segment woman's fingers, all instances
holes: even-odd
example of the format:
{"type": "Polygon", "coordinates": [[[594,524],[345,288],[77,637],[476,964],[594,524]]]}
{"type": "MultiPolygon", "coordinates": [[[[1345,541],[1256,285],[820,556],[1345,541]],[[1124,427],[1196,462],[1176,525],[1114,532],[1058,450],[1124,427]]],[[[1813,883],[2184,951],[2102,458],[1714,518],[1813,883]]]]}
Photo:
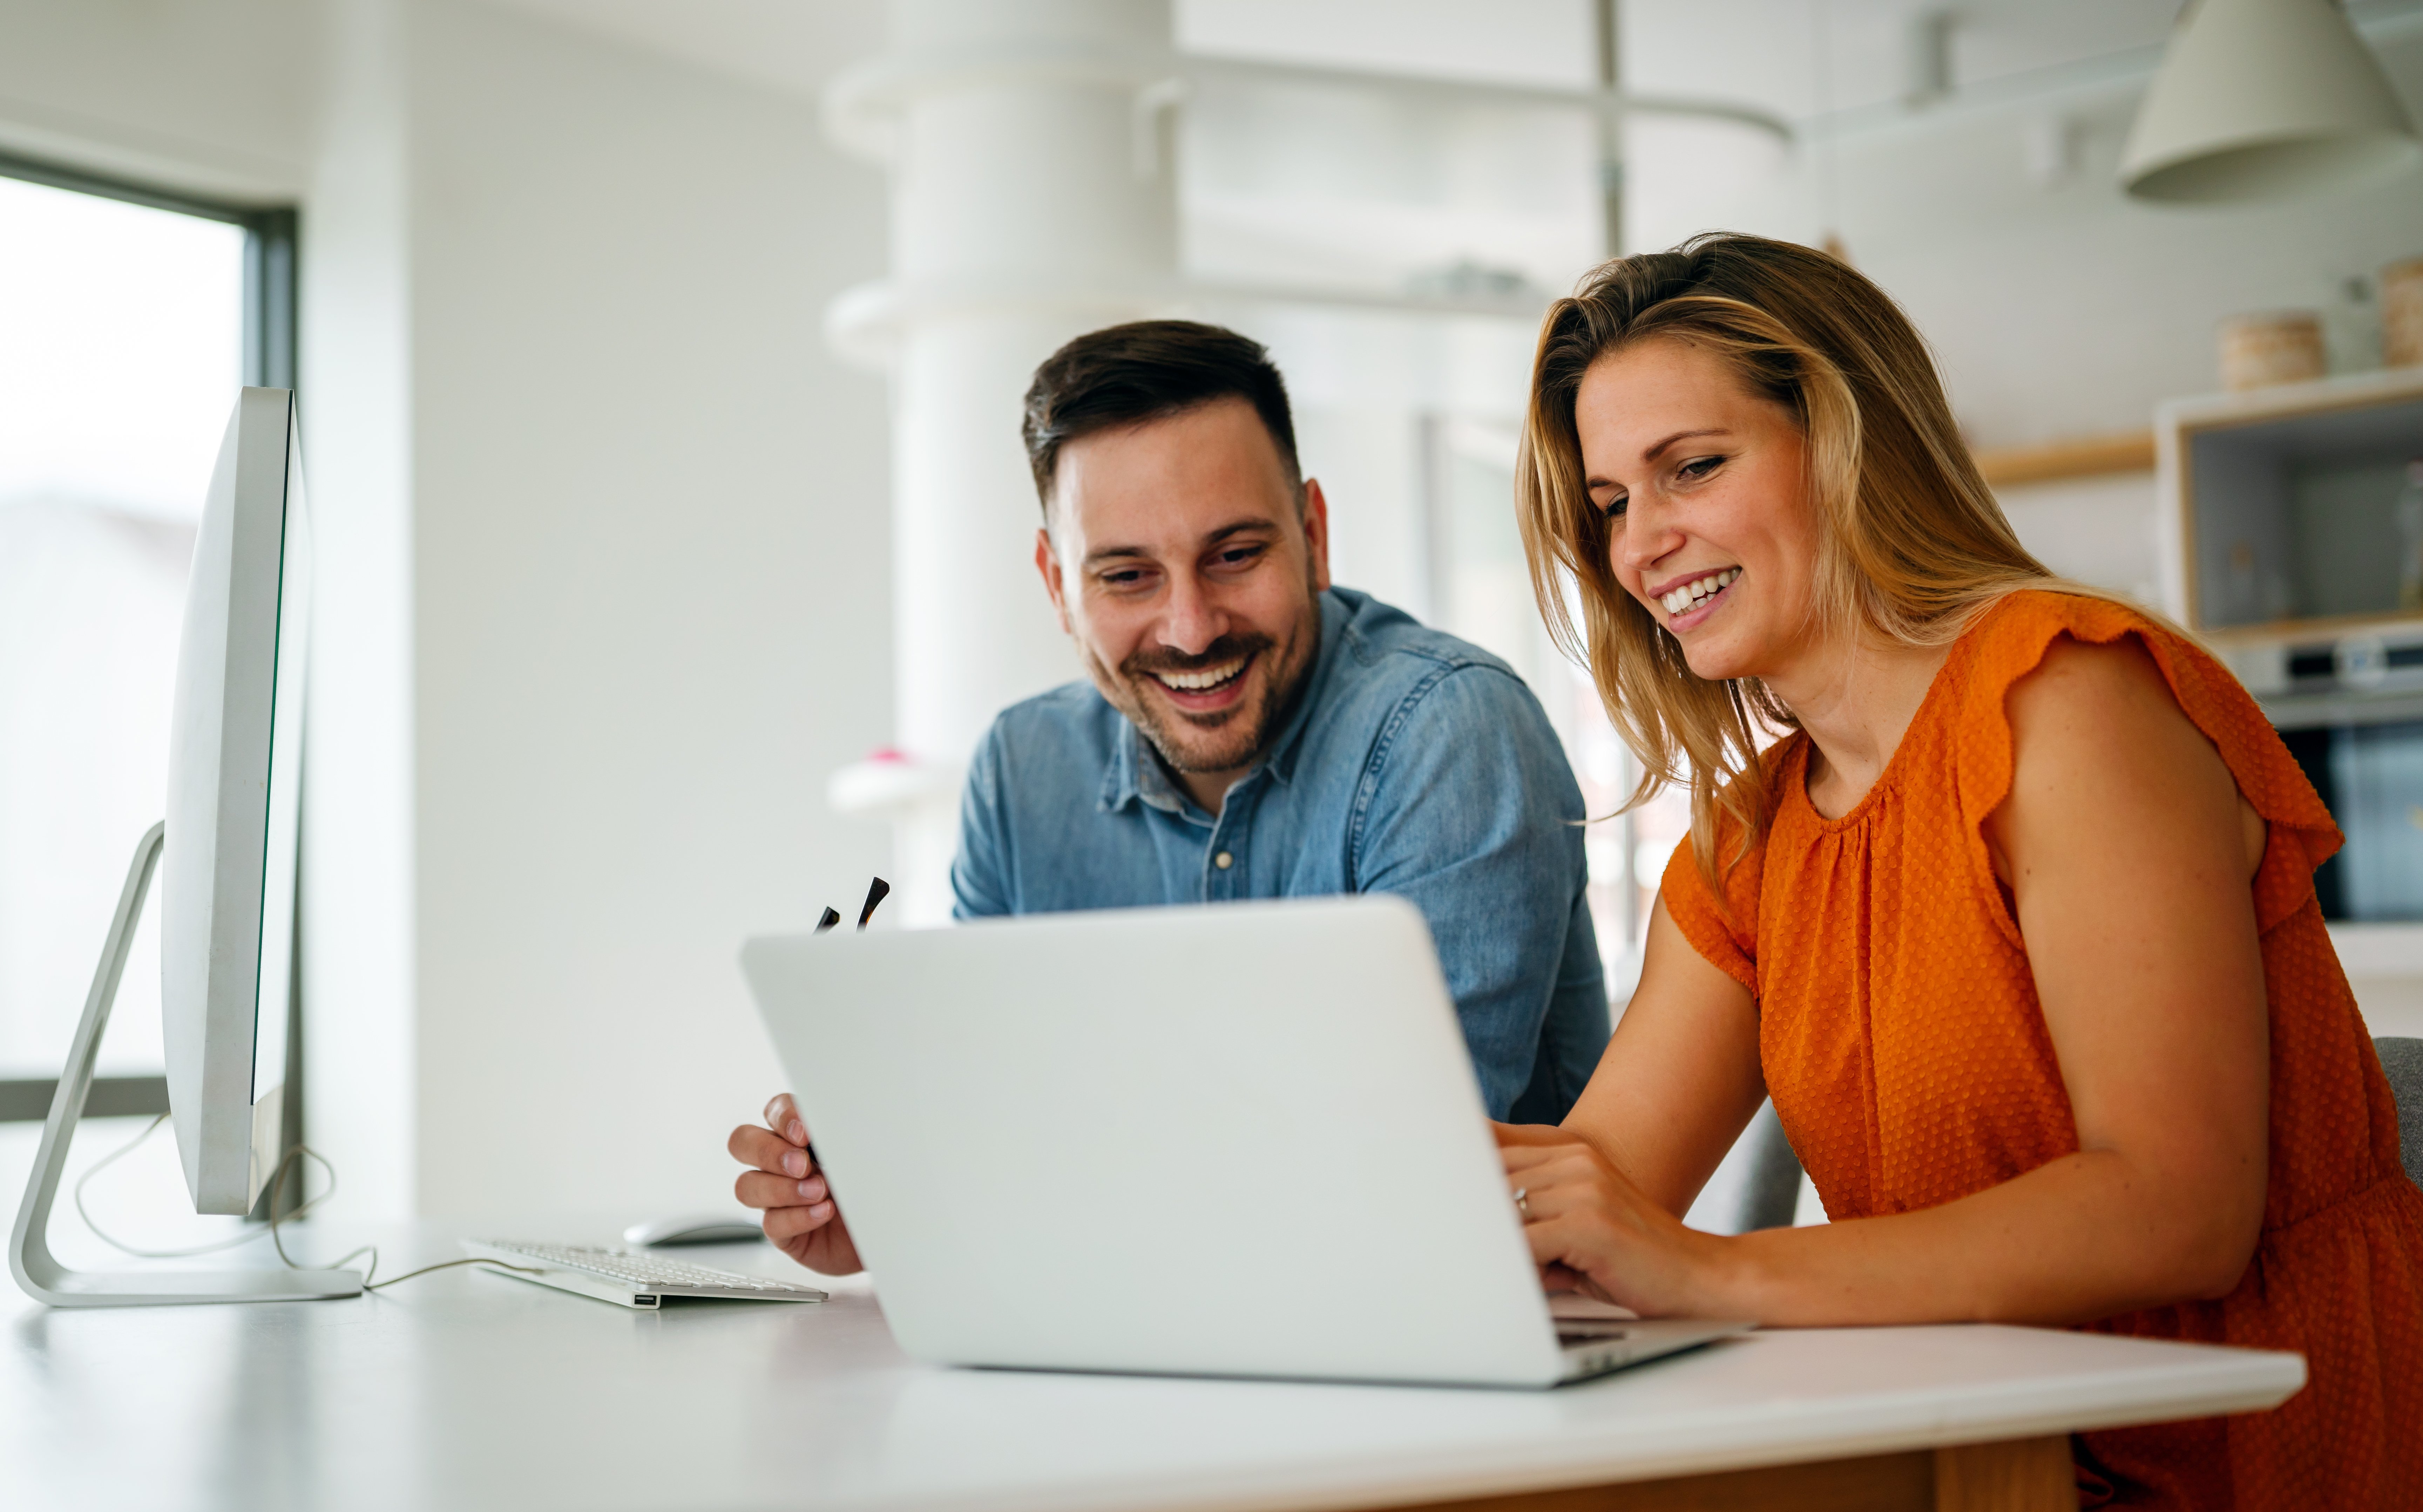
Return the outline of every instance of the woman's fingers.
{"type": "Polygon", "coordinates": [[[1525,1205],[1534,1219],[1558,1208],[1559,1193],[1570,1189],[1590,1190],[1604,1177],[1602,1168],[1586,1150],[1536,1152],[1536,1157],[1517,1164],[1509,1160],[1506,1178],[1510,1189],[1525,1192],[1525,1205]]]}
{"type": "Polygon", "coordinates": [[[1588,1160],[1591,1157],[1591,1148],[1580,1141],[1569,1138],[1555,1143],[1531,1143],[1501,1145],[1500,1153],[1504,1167],[1510,1176],[1519,1176],[1563,1160],[1577,1158],[1588,1160]]]}

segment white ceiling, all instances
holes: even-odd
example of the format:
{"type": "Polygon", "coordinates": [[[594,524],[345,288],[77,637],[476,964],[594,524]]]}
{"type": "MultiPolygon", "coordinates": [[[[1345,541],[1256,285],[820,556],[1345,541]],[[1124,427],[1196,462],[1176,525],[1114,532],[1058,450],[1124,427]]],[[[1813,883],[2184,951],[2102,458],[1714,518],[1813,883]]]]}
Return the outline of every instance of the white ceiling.
{"type": "MultiPolygon", "coordinates": [[[[1910,22],[1924,12],[1951,11],[1955,83],[1968,87],[2118,55],[2151,57],[2180,8],[2177,0],[1622,0],[1625,79],[1636,89],[1750,102],[1796,118],[1889,102],[1903,94],[1910,22]]],[[[1174,0],[1179,44],[1188,51],[1449,76],[1579,85],[1594,77],[1592,0],[1174,0]]],[[[752,81],[812,96],[841,68],[881,48],[885,33],[881,0],[493,0],[752,81]]],[[[2358,20],[2423,8],[2423,0],[2347,0],[2358,20]]]]}
{"type": "Polygon", "coordinates": [[[492,0],[499,4],[607,36],[640,49],[675,57],[745,80],[813,97],[840,68],[880,50],[886,34],[881,0],[492,0]]]}
{"type": "MultiPolygon", "coordinates": [[[[1574,85],[1595,76],[1591,0],[1175,0],[1177,39],[1187,51],[1428,74],[1574,85]]],[[[1946,8],[1940,0],[1625,0],[1623,10],[1626,75],[1635,87],[1751,102],[1797,118],[1816,113],[1824,91],[1837,109],[1888,101],[1902,92],[1906,31],[1913,15],[1946,8]],[[1816,66],[1819,35],[1828,33],[1830,80],[1816,66]]],[[[494,1],[792,93],[814,94],[841,68],[881,48],[884,8],[878,0],[498,0],[494,1]]],[[[2178,0],[1962,0],[1952,35],[1956,79],[1970,84],[2160,43],[2178,9],[2178,0]]],[[[2409,8],[2393,2],[2355,6],[2358,12],[2409,8]]]]}
{"type": "MultiPolygon", "coordinates": [[[[1186,266],[1202,277],[1398,288],[1465,263],[1517,273],[1539,287],[1559,287],[1602,253],[1593,133],[1573,112],[1512,107],[1445,111],[1375,94],[1234,81],[1200,90],[1187,111],[1186,266]]],[[[2010,118],[2008,132],[1964,135],[1996,174],[2021,158],[2019,118],[2090,77],[2102,95],[2126,94],[2151,68],[2178,11],[2179,0],[1621,0],[1624,80],[1635,91],[1748,103],[1806,124],[1830,117],[1813,141],[1879,129],[1940,134],[1953,113],[1905,109],[1910,39],[1918,17],[1952,7],[1951,70],[1959,102],[2010,118]]],[[[1178,45],[1191,53],[1437,76],[1576,86],[1593,81],[1597,65],[1591,0],[1172,0],[1178,45]]],[[[839,71],[885,46],[883,0],[490,0],[763,86],[812,99],[839,71]]],[[[1640,117],[1632,130],[1634,236],[1660,244],[1726,214],[1727,194],[1773,184],[1793,160],[1771,138],[1737,127],[1640,117]]],[[[2423,11],[2423,0],[2347,0],[2357,20],[2423,11]]]]}

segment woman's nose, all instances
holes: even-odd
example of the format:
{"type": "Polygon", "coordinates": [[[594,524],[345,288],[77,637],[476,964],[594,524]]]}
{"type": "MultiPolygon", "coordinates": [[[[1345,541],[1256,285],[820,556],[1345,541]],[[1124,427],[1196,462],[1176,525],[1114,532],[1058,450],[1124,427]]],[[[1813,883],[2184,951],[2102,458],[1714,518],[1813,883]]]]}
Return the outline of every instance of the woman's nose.
{"type": "Polygon", "coordinates": [[[1666,511],[1655,505],[1637,502],[1627,509],[1623,529],[1616,547],[1620,565],[1635,571],[1645,569],[1672,553],[1686,539],[1666,511]]]}

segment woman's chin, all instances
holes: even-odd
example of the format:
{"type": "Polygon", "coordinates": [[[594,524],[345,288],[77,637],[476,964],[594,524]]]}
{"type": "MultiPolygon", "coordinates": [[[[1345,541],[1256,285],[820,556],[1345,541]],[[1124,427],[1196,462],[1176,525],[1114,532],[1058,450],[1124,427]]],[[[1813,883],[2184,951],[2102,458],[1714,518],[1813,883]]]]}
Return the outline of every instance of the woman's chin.
{"type": "Polygon", "coordinates": [[[1704,681],[1726,681],[1757,674],[1738,650],[1713,637],[1699,643],[1685,641],[1683,648],[1686,662],[1694,675],[1704,681]]]}

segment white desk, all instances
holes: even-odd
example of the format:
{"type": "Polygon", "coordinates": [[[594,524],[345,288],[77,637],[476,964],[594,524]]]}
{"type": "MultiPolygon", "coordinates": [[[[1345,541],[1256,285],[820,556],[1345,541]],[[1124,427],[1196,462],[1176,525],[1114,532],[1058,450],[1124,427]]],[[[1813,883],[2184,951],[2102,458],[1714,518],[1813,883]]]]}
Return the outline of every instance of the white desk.
{"type": "MultiPolygon", "coordinates": [[[[637,1313],[496,1276],[454,1269],[351,1301],[48,1312],[14,1295],[0,1367],[0,1504],[16,1509],[533,1508],[957,1508],[977,1512],[1406,1506],[1470,1499],[1502,1509],[1746,1504],[2001,1508],[2070,1504],[2061,1435],[2075,1429],[2272,1407],[2303,1382],[2297,1358],[2021,1330],[1957,1328],[1769,1332],[1549,1394],[933,1370],[900,1356],[864,1284],[845,1282],[823,1306],[735,1303],[637,1313]],[[1762,1467],[1795,1466],[1698,1486],[1546,1497],[1522,1494],[1762,1467]],[[2037,1490],[1977,1488],[1974,1477],[2032,1473],[2037,1490]],[[1935,1452],[1939,1446],[2029,1440],[2034,1449],[1935,1452]]],[[[449,1233],[427,1228],[389,1238],[385,1273],[454,1254],[449,1233]]],[[[783,1274],[788,1262],[761,1246],[695,1252],[708,1262],[783,1274]]],[[[577,1237],[559,1224],[517,1236],[577,1237]]]]}

